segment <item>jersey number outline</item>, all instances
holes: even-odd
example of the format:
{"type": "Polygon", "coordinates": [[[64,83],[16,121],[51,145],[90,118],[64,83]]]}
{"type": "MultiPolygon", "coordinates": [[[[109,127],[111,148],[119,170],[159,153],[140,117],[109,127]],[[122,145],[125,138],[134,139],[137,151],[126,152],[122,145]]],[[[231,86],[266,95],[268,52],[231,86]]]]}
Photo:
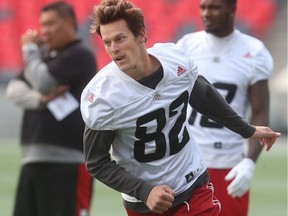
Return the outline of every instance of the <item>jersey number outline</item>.
{"type": "MultiPolygon", "coordinates": [[[[228,91],[225,97],[225,99],[229,105],[231,103],[235,96],[237,88],[237,85],[217,82],[212,85],[217,89],[224,90],[228,91]]],[[[205,116],[201,115],[200,124],[200,126],[208,128],[216,128],[220,129],[225,127],[224,126],[211,120],[205,116]]],[[[195,122],[196,117],[198,112],[194,109],[193,109],[191,113],[191,115],[188,121],[190,125],[193,125],[195,122]]]]}
{"type": "Polygon", "coordinates": [[[165,136],[163,130],[165,126],[167,121],[171,118],[175,116],[180,110],[180,113],[173,126],[169,132],[168,136],[169,140],[169,144],[170,150],[169,155],[173,155],[181,151],[188,142],[190,138],[186,126],[183,127],[186,117],[189,95],[187,91],[185,91],[176,99],[170,104],[169,109],[169,119],[166,120],[166,114],[164,108],[160,108],[145,115],[137,119],[136,123],[136,127],[135,136],[138,140],[134,143],[134,156],[137,161],[142,162],[149,162],[161,159],[165,156],[167,149],[165,136]],[[151,133],[147,133],[147,124],[153,121],[157,121],[157,126],[156,131],[151,133]],[[155,151],[151,153],[146,153],[145,149],[146,143],[153,142],[154,140],[155,146],[155,151]],[[180,142],[178,136],[182,130],[182,139],[180,142]]]}

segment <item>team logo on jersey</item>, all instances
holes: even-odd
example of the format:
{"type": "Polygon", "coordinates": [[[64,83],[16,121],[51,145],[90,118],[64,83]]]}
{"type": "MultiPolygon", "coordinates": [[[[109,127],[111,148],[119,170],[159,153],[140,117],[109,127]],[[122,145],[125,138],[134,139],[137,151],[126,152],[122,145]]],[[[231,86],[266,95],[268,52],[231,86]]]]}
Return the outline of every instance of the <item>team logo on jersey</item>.
{"type": "Polygon", "coordinates": [[[94,95],[93,94],[89,96],[88,101],[91,103],[95,102],[94,101],[94,95]]]}
{"type": "Polygon", "coordinates": [[[154,101],[155,100],[159,100],[161,96],[159,92],[155,92],[153,96],[154,101]]]}
{"type": "Polygon", "coordinates": [[[180,66],[178,66],[177,71],[177,75],[178,77],[182,74],[186,72],[186,69],[180,66]]]}
{"type": "Polygon", "coordinates": [[[244,57],[245,58],[252,58],[252,56],[249,52],[245,54],[244,57]]]}

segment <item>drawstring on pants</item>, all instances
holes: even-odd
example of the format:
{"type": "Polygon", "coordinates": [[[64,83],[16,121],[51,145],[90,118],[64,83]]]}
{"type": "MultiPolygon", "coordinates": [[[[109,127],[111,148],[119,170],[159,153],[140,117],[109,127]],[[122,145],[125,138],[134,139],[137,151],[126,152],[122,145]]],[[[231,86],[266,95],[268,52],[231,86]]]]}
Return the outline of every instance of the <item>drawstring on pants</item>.
{"type": "Polygon", "coordinates": [[[187,211],[189,212],[190,210],[190,206],[188,202],[184,201],[184,203],[185,203],[187,207],[187,211]]]}

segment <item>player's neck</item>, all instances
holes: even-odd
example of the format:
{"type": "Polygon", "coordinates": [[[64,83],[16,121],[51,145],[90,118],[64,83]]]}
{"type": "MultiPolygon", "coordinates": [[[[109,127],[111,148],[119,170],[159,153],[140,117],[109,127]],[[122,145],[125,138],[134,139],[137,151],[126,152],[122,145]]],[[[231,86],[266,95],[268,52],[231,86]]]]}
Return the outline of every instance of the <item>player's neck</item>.
{"type": "Polygon", "coordinates": [[[132,73],[134,74],[132,77],[130,73],[130,76],[136,80],[140,80],[151,75],[152,74],[158,70],[161,65],[159,61],[154,56],[148,55],[144,57],[143,56],[142,60],[138,66],[136,70],[137,70],[137,72],[135,71],[132,73]]]}

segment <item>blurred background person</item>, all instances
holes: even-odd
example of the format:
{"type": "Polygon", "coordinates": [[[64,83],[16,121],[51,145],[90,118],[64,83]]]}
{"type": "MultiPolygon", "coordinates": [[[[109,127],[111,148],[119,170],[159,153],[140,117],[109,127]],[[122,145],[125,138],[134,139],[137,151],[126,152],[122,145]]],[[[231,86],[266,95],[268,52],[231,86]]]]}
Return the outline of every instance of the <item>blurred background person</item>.
{"type": "MultiPolygon", "coordinates": [[[[234,22],[237,6],[237,0],[200,0],[200,14],[205,30],[193,33],[187,34],[176,43],[185,49],[190,56],[194,59],[199,69],[199,73],[205,76],[219,91],[230,105],[240,116],[245,117],[248,112],[249,106],[251,106],[251,119],[250,123],[253,125],[269,125],[269,95],[268,80],[272,73],[273,67],[273,60],[270,54],[262,42],[255,38],[241,32],[235,28],[234,22]]],[[[253,139],[249,139],[248,150],[246,154],[246,140],[223,127],[223,126],[192,110],[188,112],[190,128],[191,129],[195,139],[200,145],[204,158],[207,163],[210,176],[215,188],[215,194],[221,203],[221,216],[243,216],[248,215],[249,195],[249,190],[252,180],[257,159],[259,157],[262,147],[258,141],[253,139]]]]}
{"type": "Polygon", "coordinates": [[[24,109],[21,132],[21,171],[17,191],[13,216],[87,216],[89,212],[93,182],[84,165],[83,144],[82,140],[84,127],[79,108],[79,103],[81,92],[90,79],[94,76],[97,69],[94,53],[79,39],[75,14],[72,6],[64,2],[59,1],[45,5],[41,10],[40,19],[41,36],[36,30],[28,30],[21,38],[24,67],[23,72],[9,82],[6,91],[6,97],[24,109]]]}

